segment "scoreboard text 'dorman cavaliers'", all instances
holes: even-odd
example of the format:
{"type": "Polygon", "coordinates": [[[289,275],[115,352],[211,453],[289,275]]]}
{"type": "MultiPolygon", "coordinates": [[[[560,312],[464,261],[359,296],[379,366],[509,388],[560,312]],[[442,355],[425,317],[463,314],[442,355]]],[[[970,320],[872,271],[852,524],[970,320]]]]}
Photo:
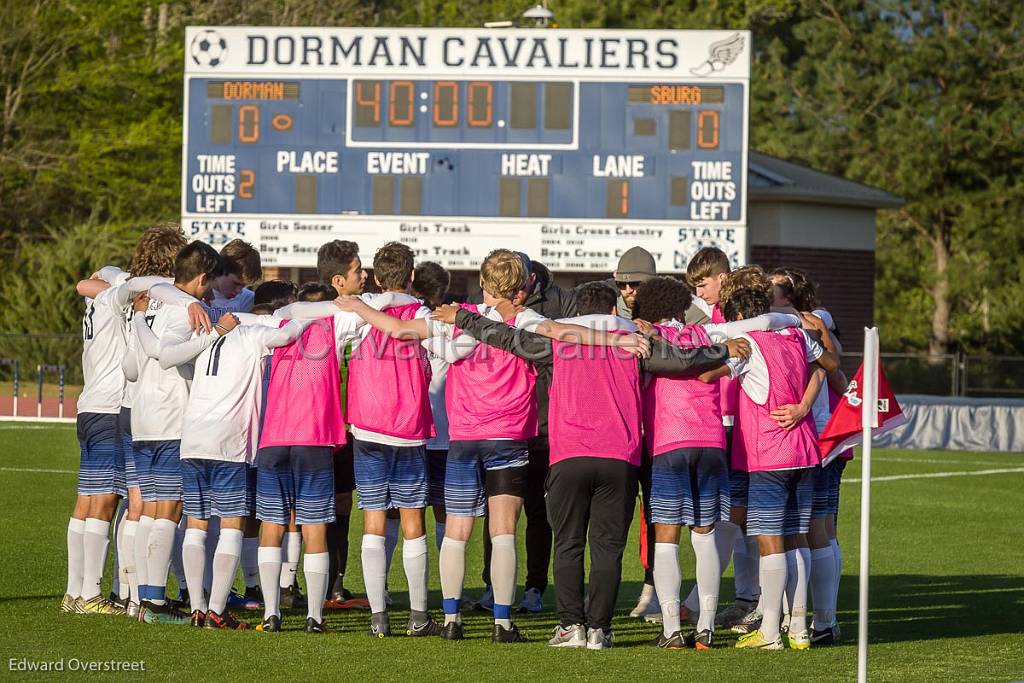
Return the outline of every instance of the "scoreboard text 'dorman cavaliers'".
{"type": "Polygon", "coordinates": [[[450,269],[475,269],[490,250],[500,246],[521,249],[556,270],[610,272],[625,249],[638,244],[655,254],[660,271],[681,271],[699,246],[719,245],[737,264],[745,260],[749,34],[742,31],[648,31],[387,29],[218,27],[187,29],[182,222],[190,235],[217,245],[239,236],[258,246],[267,265],[313,266],[319,246],[330,239],[354,239],[367,256],[387,241],[400,240],[413,248],[420,260],[435,260],[450,269]]]}

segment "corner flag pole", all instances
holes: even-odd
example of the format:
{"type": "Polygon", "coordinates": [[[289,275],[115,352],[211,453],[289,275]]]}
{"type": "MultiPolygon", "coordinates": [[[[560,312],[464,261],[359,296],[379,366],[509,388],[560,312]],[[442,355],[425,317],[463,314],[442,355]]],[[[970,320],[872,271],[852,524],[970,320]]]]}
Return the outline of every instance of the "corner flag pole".
{"type": "Polygon", "coordinates": [[[877,426],[879,340],[877,328],[865,328],[862,399],[862,464],[861,489],[860,544],[859,601],[858,618],[858,683],[867,683],[868,612],[870,516],[870,497],[872,428],[877,426]]]}

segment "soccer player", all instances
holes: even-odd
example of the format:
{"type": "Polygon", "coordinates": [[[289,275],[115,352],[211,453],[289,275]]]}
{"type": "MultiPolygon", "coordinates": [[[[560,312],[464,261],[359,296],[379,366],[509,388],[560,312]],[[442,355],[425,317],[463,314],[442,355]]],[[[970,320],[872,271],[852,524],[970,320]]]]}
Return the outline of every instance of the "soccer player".
{"type": "MultiPolygon", "coordinates": [[[[347,567],[349,548],[349,528],[353,499],[352,494],[356,487],[353,461],[352,442],[350,438],[333,454],[336,520],[328,525],[329,577],[330,585],[327,606],[333,608],[342,608],[352,603],[353,595],[344,585],[344,577],[347,567]]],[[[363,292],[367,276],[358,253],[358,245],[352,241],[334,240],[321,246],[318,251],[317,268],[319,280],[332,286],[338,296],[357,295],[363,292]]],[[[342,405],[345,406],[348,364],[351,351],[349,346],[340,354],[341,380],[340,386],[342,405]]]]}
{"type": "MultiPolygon", "coordinates": [[[[170,279],[157,276],[128,278],[128,274],[107,267],[101,275],[111,280],[110,285],[99,277],[80,282],[77,288],[86,298],[86,310],[82,320],[83,348],[82,361],[84,385],[77,404],[77,429],[81,452],[77,500],[68,528],[68,584],[61,606],[63,611],[99,614],[124,614],[127,609],[101,596],[100,587],[107,553],[109,528],[119,499],[128,496],[126,473],[125,432],[128,427],[121,418],[126,379],[120,363],[127,350],[124,320],[125,310],[134,296],[145,293],[152,286],[170,279]]],[[[134,564],[129,558],[122,532],[115,535],[115,541],[122,547],[121,566],[127,569],[134,564]]],[[[149,248],[151,240],[144,237],[136,251],[149,248]]],[[[138,514],[140,501],[136,500],[134,512],[138,514]]]]}
{"type": "Polygon", "coordinates": [[[262,279],[262,271],[260,254],[252,245],[240,239],[235,239],[230,241],[221,248],[220,254],[224,262],[224,273],[215,279],[211,293],[210,310],[211,319],[218,320],[225,312],[249,312],[253,308],[254,298],[253,285],[262,279]]]}
{"type": "MultiPolygon", "coordinates": [[[[726,436],[726,453],[730,471],[730,519],[720,524],[716,538],[723,572],[728,565],[730,554],[734,556],[734,569],[735,603],[718,615],[716,621],[738,633],[746,633],[756,627],[761,615],[758,608],[760,589],[757,578],[759,555],[755,539],[745,535],[747,474],[732,464],[732,451],[736,438],[736,417],[740,387],[734,378],[726,377],[720,380],[720,409],[726,436]]],[[[753,275],[762,272],[757,266],[740,268],[733,272],[728,257],[720,248],[704,247],[693,256],[687,266],[686,280],[695,292],[693,310],[701,309],[706,313],[708,323],[719,324],[726,322],[722,309],[724,287],[726,295],[736,282],[748,283],[753,275]]],[[[685,622],[694,623],[699,604],[698,587],[694,586],[680,611],[685,622]]]]}
{"type": "MultiPolygon", "coordinates": [[[[423,341],[431,369],[428,392],[435,433],[426,443],[428,486],[428,502],[432,507],[435,520],[434,534],[436,547],[440,549],[444,536],[445,525],[444,486],[447,453],[449,444],[448,421],[445,400],[445,387],[450,363],[444,348],[437,348],[437,337],[423,341]]],[[[412,287],[413,292],[431,311],[443,304],[450,282],[450,274],[438,264],[433,262],[421,262],[416,267],[412,287]]]]}
{"type": "MultiPolygon", "coordinates": [[[[809,559],[806,536],[809,527],[813,489],[813,470],[821,461],[813,422],[806,416],[794,429],[784,430],[771,416],[771,411],[780,405],[799,402],[806,388],[809,374],[808,364],[815,363],[829,371],[838,367],[838,360],[826,335],[824,349],[802,330],[790,329],[772,332],[752,332],[743,336],[751,342],[752,352],[749,360],[736,366],[732,373],[740,378],[739,420],[742,425],[733,463],[749,472],[747,534],[757,537],[761,556],[760,571],[763,616],[760,628],[741,637],[736,647],[778,650],[784,647],[780,632],[783,594],[787,592],[787,550],[795,550],[797,580],[789,597],[792,616],[787,640],[790,647],[804,650],[808,637],[806,626],[806,600],[809,559]]],[[[732,320],[748,319],[768,312],[771,302],[763,289],[742,288],[731,292],[725,303],[725,316],[732,320]]],[[[812,324],[823,329],[821,321],[812,324]]]]}
{"type": "MultiPolygon", "coordinates": [[[[839,630],[835,614],[839,577],[841,573],[841,554],[836,537],[835,521],[838,510],[838,498],[842,472],[852,452],[848,451],[825,462],[815,470],[811,523],[808,535],[811,557],[810,584],[814,609],[814,619],[810,634],[810,646],[834,645],[839,639],[839,630]]],[[[812,414],[817,433],[821,434],[831,415],[832,404],[846,390],[847,380],[841,369],[828,373],[821,369],[815,369],[800,404],[780,406],[771,414],[783,428],[790,429],[808,413],[812,414]]],[[[773,296],[773,307],[777,310],[810,311],[822,320],[834,346],[839,349],[831,317],[826,310],[818,307],[816,289],[804,271],[791,268],[779,268],[770,272],[773,296]]]]}
{"type": "Polygon", "coordinates": [[[190,597],[194,624],[217,629],[244,629],[248,626],[226,610],[226,603],[241,557],[244,523],[255,504],[254,493],[248,486],[250,464],[254,458],[258,441],[262,359],[276,348],[292,342],[302,333],[310,321],[295,320],[280,328],[258,325],[239,326],[234,314],[224,313],[215,326],[214,341],[195,359],[195,370],[183,422],[188,426],[181,439],[181,461],[184,507],[188,522],[182,554],[188,585],[199,587],[205,584],[207,528],[210,517],[220,518],[220,531],[214,556],[212,583],[208,605],[202,589],[191,590],[190,597]]]}
{"type": "MultiPolygon", "coordinates": [[[[556,606],[561,622],[548,644],[554,647],[601,649],[611,646],[611,617],[619,585],[622,554],[632,516],[638,478],[640,436],[640,403],[637,361],[608,349],[584,351],[577,346],[512,329],[466,310],[445,307],[437,316],[455,316],[455,324],[489,344],[532,360],[539,373],[553,373],[550,410],[551,466],[548,482],[548,510],[555,534],[555,574],[556,606]],[[585,615],[583,595],[583,554],[589,526],[591,551],[590,601],[585,615]],[[596,410],[581,416],[581,406],[596,410]]],[[[565,325],[581,325],[583,331],[606,330],[626,340],[636,328],[632,323],[615,316],[615,290],[598,281],[581,286],[577,291],[577,309],[581,316],[559,322],[565,325]]],[[[641,363],[646,369],[661,372],[685,373],[721,367],[729,353],[724,346],[712,349],[672,349],[660,344],[650,359],[641,363]]]]}
{"type": "MultiPolygon", "coordinates": [[[[366,325],[353,343],[347,386],[347,412],[353,438],[354,463],[359,503],[365,517],[362,545],[362,569],[371,612],[370,636],[383,637],[391,635],[385,595],[386,570],[385,531],[388,509],[399,510],[403,537],[403,562],[408,582],[411,612],[405,633],[415,636],[437,635],[439,628],[427,611],[427,546],[424,523],[428,487],[425,443],[434,433],[429,397],[425,352],[416,339],[394,339],[366,325]]],[[[398,242],[388,242],[375,253],[373,264],[375,283],[393,299],[381,312],[400,320],[425,319],[431,311],[408,292],[414,277],[414,257],[411,248],[398,242]]]]}
{"type": "MultiPolygon", "coordinates": [[[[149,534],[146,559],[147,583],[140,586],[141,609],[139,619],[147,623],[188,623],[189,618],[166,605],[165,588],[177,526],[181,516],[181,486],[180,447],[192,360],[215,340],[213,335],[205,334],[193,339],[187,309],[162,305],[150,316],[135,316],[133,323],[139,347],[138,389],[132,413],[132,429],[137,468],[144,504],[143,513],[155,519],[149,534]]],[[[173,286],[196,298],[203,298],[222,269],[222,262],[218,253],[205,243],[193,241],[180,251],[175,261],[173,286]]]]}

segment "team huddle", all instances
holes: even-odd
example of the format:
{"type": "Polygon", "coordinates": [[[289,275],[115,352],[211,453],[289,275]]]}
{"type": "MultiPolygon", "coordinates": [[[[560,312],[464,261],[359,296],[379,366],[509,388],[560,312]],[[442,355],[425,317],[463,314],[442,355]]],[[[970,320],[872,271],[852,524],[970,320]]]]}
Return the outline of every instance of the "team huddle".
{"type": "Polygon", "coordinates": [[[732,268],[723,251],[704,247],[689,262],[685,280],[656,275],[654,258],[638,246],[623,254],[613,278],[560,289],[546,268],[523,253],[497,248],[480,265],[478,302],[447,304],[450,276],[438,263],[416,263],[409,247],[392,241],[373,254],[373,294],[355,243],[337,240],[319,248],[316,283],[263,280],[259,253],[239,239],[217,251],[203,242],[187,242],[177,225],[164,223],[143,233],[127,271],[108,265],[76,286],[85,301],[82,392],[77,417],[81,455],[78,496],[67,530],[68,576],[64,612],[129,616],[147,624],[177,624],[216,629],[249,629],[229,608],[264,609],[257,631],[280,632],[282,608],[307,609],[306,633],[325,633],[324,608],[369,607],[369,635],[391,637],[388,575],[400,534],[410,610],[404,633],[463,640],[463,608],[492,611],[494,643],[525,642],[512,613],[540,613],[552,566],[557,623],[547,643],[553,647],[602,649],[613,646],[612,623],[637,496],[641,496],[640,543],[645,585],[631,616],[661,624],[657,647],[712,649],[717,626],[740,634],[736,648],[801,649],[838,642],[836,604],[842,557],[835,533],[841,473],[850,452],[823,460],[817,439],[847,382],[839,366],[837,329],[804,272],[794,269],[732,268]],[[484,595],[474,602],[464,596],[467,550],[476,518],[484,518],[484,595]],[[366,600],[356,599],[345,585],[353,499],[364,515],[360,557],[366,600]],[[684,600],[678,546],[685,526],[696,557],[695,586],[684,600]],[[527,577],[517,603],[517,528],[524,512],[527,577]],[[733,561],[736,601],[719,611],[720,579],[733,561]],[[111,596],[100,594],[112,525],[115,563],[111,596]],[[425,508],[432,507],[438,563],[429,563],[425,508]],[[442,604],[428,604],[430,571],[439,572],[442,604]],[[180,588],[176,600],[165,595],[171,572],[180,588]],[[307,592],[303,596],[295,579],[300,557],[307,592]],[[246,588],[233,588],[240,568],[246,588]]]}

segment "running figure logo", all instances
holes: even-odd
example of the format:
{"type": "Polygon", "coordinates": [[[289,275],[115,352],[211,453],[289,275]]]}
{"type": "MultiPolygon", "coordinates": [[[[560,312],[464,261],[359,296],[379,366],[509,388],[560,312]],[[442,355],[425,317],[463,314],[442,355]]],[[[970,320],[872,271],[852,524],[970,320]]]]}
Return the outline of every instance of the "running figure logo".
{"type": "Polygon", "coordinates": [[[736,33],[728,38],[711,44],[709,48],[709,56],[707,60],[698,66],[689,70],[696,76],[704,77],[723,69],[734,61],[742,51],[744,46],[744,38],[740,33],[736,33]]]}

